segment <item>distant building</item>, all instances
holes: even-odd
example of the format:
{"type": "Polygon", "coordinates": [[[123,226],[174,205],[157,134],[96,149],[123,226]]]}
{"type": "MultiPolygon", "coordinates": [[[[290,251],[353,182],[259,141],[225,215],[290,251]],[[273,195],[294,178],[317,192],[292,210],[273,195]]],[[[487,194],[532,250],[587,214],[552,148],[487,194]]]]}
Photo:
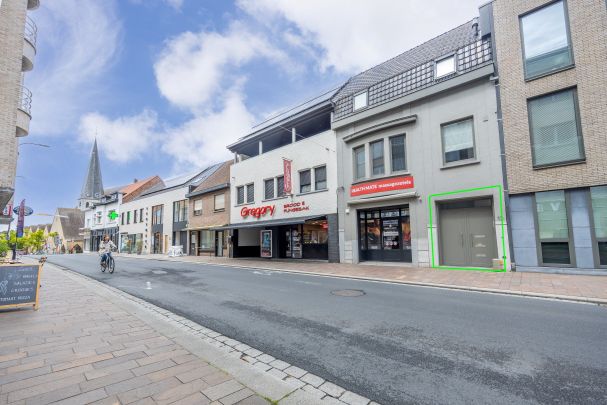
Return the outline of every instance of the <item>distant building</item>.
{"type": "Polygon", "coordinates": [[[57,254],[64,253],[83,253],[84,240],[81,234],[81,230],[84,220],[84,214],[79,208],[57,208],[53,222],[50,229],[50,233],[58,233],[54,238],[49,238],[48,244],[50,251],[57,254]]]}
{"type": "Polygon", "coordinates": [[[32,94],[24,85],[24,73],[33,69],[36,52],[36,44],[37,28],[34,22],[27,15],[27,10],[33,10],[39,7],[39,0],[2,0],[0,4],[0,173],[0,224],[8,224],[13,218],[10,208],[4,209],[12,200],[14,192],[18,153],[19,137],[28,136],[31,117],[32,94]]]}

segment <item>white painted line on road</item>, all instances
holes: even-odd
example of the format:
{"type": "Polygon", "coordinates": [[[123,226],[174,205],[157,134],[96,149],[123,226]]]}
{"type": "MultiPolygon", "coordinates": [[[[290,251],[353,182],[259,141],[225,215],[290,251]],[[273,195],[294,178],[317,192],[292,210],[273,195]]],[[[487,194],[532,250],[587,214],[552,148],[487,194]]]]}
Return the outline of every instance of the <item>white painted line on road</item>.
{"type": "Polygon", "coordinates": [[[146,290],[150,290],[152,289],[151,282],[149,281],[146,282],[146,286],[145,288],[146,290]]]}

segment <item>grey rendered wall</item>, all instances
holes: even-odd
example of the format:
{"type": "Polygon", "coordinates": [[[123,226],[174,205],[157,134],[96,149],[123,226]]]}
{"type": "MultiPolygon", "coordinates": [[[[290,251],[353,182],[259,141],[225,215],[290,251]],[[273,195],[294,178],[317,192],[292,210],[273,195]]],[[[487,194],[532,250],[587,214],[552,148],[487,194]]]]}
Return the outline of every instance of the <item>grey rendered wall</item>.
{"type": "Polygon", "coordinates": [[[570,207],[574,246],[576,262],[576,267],[581,268],[594,268],[593,242],[589,208],[590,206],[588,189],[570,190],[570,207]]]}
{"type": "Polygon", "coordinates": [[[532,195],[513,195],[510,199],[510,216],[509,218],[513,241],[513,245],[515,262],[517,267],[534,267],[538,266],[538,258],[535,226],[534,219],[534,208],[532,195]]]}
{"type": "Polygon", "coordinates": [[[338,214],[327,214],[328,230],[328,259],[330,263],[338,263],[340,259],[339,244],[339,237],[338,218],[338,214]]]}

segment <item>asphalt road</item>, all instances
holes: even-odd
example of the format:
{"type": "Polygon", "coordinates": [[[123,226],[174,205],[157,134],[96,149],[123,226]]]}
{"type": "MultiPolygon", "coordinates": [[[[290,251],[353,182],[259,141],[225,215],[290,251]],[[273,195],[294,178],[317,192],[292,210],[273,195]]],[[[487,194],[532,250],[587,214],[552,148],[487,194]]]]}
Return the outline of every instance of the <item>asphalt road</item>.
{"type": "Polygon", "coordinates": [[[508,404],[531,403],[594,404],[607,403],[607,307],[527,298],[281,273],[261,270],[124,258],[116,258],[117,269],[113,275],[99,272],[98,257],[91,255],[49,256],[49,261],[92,277],[179,314],[383,404],[433,403],[458,404],[508,404]],[[346,289],[362,290],[366,294],[356,297],[335,296],[332,291],[346,289]],[[146,289],[146,282],[151,282],[152,289],[146,289]]]}

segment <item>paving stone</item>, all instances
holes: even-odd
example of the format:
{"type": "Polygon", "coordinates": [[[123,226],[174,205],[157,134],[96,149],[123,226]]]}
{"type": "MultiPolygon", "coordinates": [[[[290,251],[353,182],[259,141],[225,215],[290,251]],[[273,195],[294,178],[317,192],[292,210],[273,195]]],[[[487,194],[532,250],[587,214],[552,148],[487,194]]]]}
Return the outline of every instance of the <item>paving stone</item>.
{"type": "Polygon", "coordinates": [[[202,394],[203,393],[198,392],[187,397],[171,403],[171,405],[205,405],[210,404],[210,400],[202,394]]]}
{"type": "Polygon", "coordinates": [[[137,376],[147,374],[175,366],[177,364],[170,359],[166,359],[159,362],[148,364],[144,366],[138,367],[131,370],[132,373],[137,376]]]}
{"type": "MultiPolygon", "coordinates": [[[[9,403],[38,396],[51,391],[55,391],[67,387],[74,386],[78,394],[80,391],[78,384],[86,379],[80,374],[78,375],[71,376],[61,379],[55,380],[42,384],[11,392],[9,393],[8,400],[9,403]]],[[[53,401],[49,401],[45,403],[52,402],[53,401]]],[[[62,397],[57,399],[63,399],[62,397]]]]}
{"type": "Polygon", "coordinates": [[[109,385],[105,387],[106,392],[110,395],[126,392],[130,390],[150,384],[151,380],[146,376],[139,376],[124,381],[109,385]]]}
{"type": "Polygon", "coordinates": [[[217,369],[209,365],[207,365],[176,375],[176,377],[183,383],[187,383],[193,380],[201,378],[215,373],[217,369]]]}
{"type": "Polygon", "coordinates": [[[98,369],[107,367],[111,366],[132,360],[136,360],[145,357],[147,357],[145,353],[140,351],[141,352],[130,353],[130,354],[106,360],[93,363],[93,367],[98,369]]]}
{"type": "Polygon", "coordinates": [[[159,393],[153,396],[153,398],[156,402],[159,405],[169,404],[176,401],[187,397],[191,395],[204,389],[210,387],[207,383],[200,379],[197,379],[185,384],[181,384],[173,388],[159,393]]]}
{"type": "Polygon", "coordinates": [[[91,364],[53,373],[48,373],[35,377],[23,379],[2,385],[1,390],[3,393],[16,391],[53,382],[54,381],[83,373],[92,369],[91,364]]]}
{"type": "Polygon", "coordinates": [[[257,357],[258,360],[268,364],[277,359],[274,358],[274,357],[264,353],[257,357]]]}
{"type": "Polygon", "coordinates": [[[85,357],[80,359],[64,363],[62,363],[52,366],[52,371],[59,371],[88,364],[95,363],[105,360],[113,359],[115,357],[110,353],[104,353],[106,354],[97,355],[89,357],[85,357]]]}
{"type": "Polygon", "coordinates": [[[227,396],[244,388],[244,386],[235,380],[229,380],[215,386],[210,387],[203,390],[202,389],[202,393],[211,400],[217,400],[227,396]]]}
{"type": "Polygon", "coordinates": [[[256,349],[251,348],[243,352],[249,356],[254,357],[256,357],[264,353],[256,349]]]}
{"type": "MultiPolygon", "coordinates": [[[[123,393],[119,393],[118,397],[122,404],[129,404],[154,395],[173,388],[180,385],[182,383],[174,377],[171,377],[166,379],[148,384],[123,393]]],[[[154,404],[154,401],[150,402],[154,404]]]]}
{"type": "Polygon", "coordinates": [[[306,374],[307,372],[304,370],[295,366],[291,366],[284,370],[284,372],[296,378],[299,378],[306,374]]]}
{"type": "Polygon", "coordinates": [[[220,399],[219,401],[224,405],[232,405],[237,403],[255,394],[254,393],[254,392],[247,388],[244,388],[225,397],[220,399]]]}
{"type": "Polygon", "coordinates": [[[270,403],[264,399],[258,396],[251,396],[237,403],[239,405],[267,405],[270,403]]]}
{"type": "Polygon", "coordinates": [[[369,399],[361,396],[349,391],[347,391],[339,397],[340,400],[350,405],[368,405],[370,401],[369,399]]]}
{"type": "Polygon", "coordinates": [[[177,364],[183,364],[193,360],[196,360],[198,357],[191,354],[188,354],[184,355],[172,358],[173,361],[177,364]]]}
{"type": "Polygon", "coordinates": [[[326,393],[310,385],[306,385],[301,389],[304,391],[314,395],[315,396],[319,399],[323,398],[326,394],[326,393]]]}
{"type": "Polygon", "coordinates": [[[39,376],[51,373],[52,371],[50,366],[46,366],[28,370],[9,374],[3,375],[5,376],[0,376],[0,385],[4,385],[9,383],[14,382],[20,381],[39,376]]]}
{"type": "Polygon", "coordinates": [[[306,385],[304,382],[296,378],[291,376],[287,376],[284,381],[289,384],[289,385],[295,389],[297,389],[301,388],[306,385]]]}
{"type": "Polygon", "coordinates": [[[126,370],[128,370],[139,367],[138,363],[134,359],[126,362],[111,366],[98,369],[94,369],[90,371],[85,372],[85,377],[90,380],[102,377],[108,375],[117,373],[126,370]]]}
{"type": "Polygon", "coordinates": [[[269,365],[265,363],[261,362],[258,362],[254,364],[255,367],[263,371],[267,371],[271,369],[272,367],[269,365]]]}
{"type": "MultiPolygon", "coordinates": [[[[53,405],[77,405],[88,404],[108,397],[103,387],[92,391],[86,392],[82,394],[70,397],[63,400],[57,402],[53,402],[53,405]]],[[[113,404],[117,404],[118,402],[117,398],[113,404]]]]}
{"type": "Polygon", "coordinates": [[[313,387],[317,388],[325,382],[326,381],[322,378],[313,374],[309,373],[308,373],[301,377],[301,380],[308,384],[312,385],[313,387]]]}
{"type": "Polygon", "coordinates": [[[147,374],[148,378],[154,381],[158,381],[181,374],[199,367],[206,365],[207,363],[197,360],[183,364],[171,367],[153,373],[147,374]]]}
{"type": "Polygon", "coordinates": [[[82,392],[86,392],[114,384],[123,381],[128,380],[134,377],[133,373],[129,370],[125,370],[117,373],[112,373],[102,377],[90,380],[84,381],[80,383],[80,387],[82,392]]]}
{"type": "Polygon", "coordinates": [[[211,374],[201,377],[203,380],[209,384],[209,386],[214,386],[230,380],[231,380],[231,377],[227,374],[219,370],[211,374]]]}
{"type": "Polygon", "coordinates": [[[269,364],[273,367],[280,370],[284,370],[289,367],[290,367],[290,364],[280,360],[275,360],[270,363],[269,364]]]}
{"type": "Polygon", "coordinates": [[[273,368],[269,370],[268,369],[267,373],[281,380],[287,377],[287,374],[280,370],[275,368],[273,368]]]}
{"type": "Polygon", "coordinates": [[[333,397],[329,396],[326,396],[320,400],[320,404],[325,405],[342,405],[345,404],[341,401],[333,397]]]}
{"type": "Polygon", "coordinates": [[[336,398],[339,398],[345,391],[344,389],[330,382],[324,382],[319,388],[319,389],[336,398]]]}

